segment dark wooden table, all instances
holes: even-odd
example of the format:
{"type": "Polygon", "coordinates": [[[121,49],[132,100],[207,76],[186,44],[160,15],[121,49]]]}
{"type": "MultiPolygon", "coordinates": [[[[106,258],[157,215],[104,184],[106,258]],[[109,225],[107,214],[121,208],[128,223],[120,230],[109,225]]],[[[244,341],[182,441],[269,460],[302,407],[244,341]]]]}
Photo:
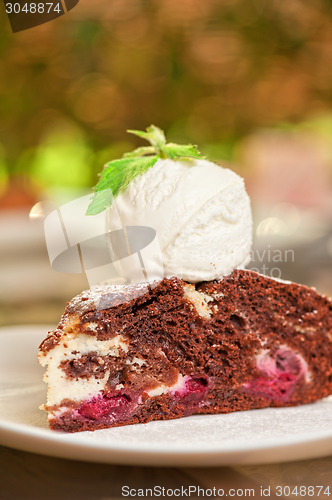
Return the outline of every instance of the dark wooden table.
{"type": "Polygon", "coordinates": [[[102,500],[130,498],[220,498],[223,489],[224,497],[241,498],[299,499],[299,498],[327,500],[332,497],[332,457],[278,464],[229,467],[189,468],[170,468],[111,465],[68,460],[37,455],[0,446],[0,500],[102,500]]]}

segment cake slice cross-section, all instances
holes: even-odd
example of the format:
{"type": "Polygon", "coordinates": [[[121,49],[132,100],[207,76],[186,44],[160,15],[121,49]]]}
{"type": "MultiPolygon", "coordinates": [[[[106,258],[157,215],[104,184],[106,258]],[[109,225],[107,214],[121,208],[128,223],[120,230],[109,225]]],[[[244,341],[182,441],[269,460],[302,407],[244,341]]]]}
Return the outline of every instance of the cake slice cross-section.
{"type": "Polygon", "coordinates": [[[46,367],[45,380],[48,385],[47,403],[43,407],[48,413],[50,429],[73,432],[183,417],[195,414],[216,414],[258,408],[291,406],[310,403],[332,394],[332,302],[327,298],[320,295],[312,288],[288,282],[280,282],[253,272],[237,270],[220,280],[193,285],[176,278],[166,278],[157,283],[126,286],[105,286],[95,287],[78,295],[68,305],[57,328],[49,334],[39,347],[39,362],[46,367]]]}

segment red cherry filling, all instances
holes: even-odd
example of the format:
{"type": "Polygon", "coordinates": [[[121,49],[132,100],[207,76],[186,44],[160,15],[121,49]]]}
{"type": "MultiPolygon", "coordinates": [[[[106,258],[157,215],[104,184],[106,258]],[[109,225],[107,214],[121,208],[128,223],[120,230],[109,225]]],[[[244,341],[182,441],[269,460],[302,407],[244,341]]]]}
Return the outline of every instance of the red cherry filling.
{"type": "Polygon", "coordinates": [[[202,400],[207,392],[208,381],[205,378],[202,377],[198,378],[188,378],[186,381],[183,389],[174,393],[176,396],[189,403],[194,403],[202,400]]]}
{"type": "MultiPolygon", "coordinates": [[[[119,421],[122,417],[126,417],[140,398],[134,396],[133,398],[124,394],[119,395],[101,395],[83,403],[78,409],[78,413],[83,417],[95,420],[113,419],[119,421]]],[[[204,397],[207,391],[208,381],[204,378],[190,378],[188,377],[182,389],[172,393],[173,397],[180,399],[186,403],[187,403],[189,408],[194,404],[199,403],[204,397]]]]}
{"type": "Polygon", "coordinates": [[[194,394],[201,395],[201,394],[206,392],[208,383],[206,379],[204,378],[192,378],[186,381],[185,390],[187,394],[194,394]]]}
{"type": "Polygon", "coordinates": [[[257,362],[257,367],[264,375],[253,379],[246,387],[250,392],[271,399],[286,401],[290,399],[295,388],[297,381],[305,374],[306,368],[304,360],[290,349],[286,348],[279,348],[273,357],[270,353],[266,353],[259,358],[257,362]]]}
{"type": "Polygon", "coordinates": [[[92,419],[99,419],[102,417],[112,414],[115,416],[119,417],[123,414],[126,413],[126,409],[131,400],[128,396],[124,395],[115,396],[111,397],[105,396],[100,396],[82,404],[77,411],[83,416],[92,419]]]}

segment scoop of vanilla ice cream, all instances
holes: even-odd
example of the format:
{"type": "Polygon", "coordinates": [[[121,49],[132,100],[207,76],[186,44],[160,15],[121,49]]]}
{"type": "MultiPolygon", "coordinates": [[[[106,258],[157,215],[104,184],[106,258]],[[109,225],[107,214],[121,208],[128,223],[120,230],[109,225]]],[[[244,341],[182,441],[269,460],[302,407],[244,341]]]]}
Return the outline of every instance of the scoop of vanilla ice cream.
{"type": "Polygon", "coordinates": [[[165,277],[176,276],[190,282],[208,281],[219,278],[230,273],[236,268],[245,266],[250,260],[249,256],[252,242],[252,218],[249,198],[246,192],[243,179],[232,171],[205,160],[186,161],[182,160],[159,159],[147,172],[135,178],[124,191],[119,194],[115,200],[116,210],[123,226],[147,226],[155,229],[159,242],[165,277]]]}

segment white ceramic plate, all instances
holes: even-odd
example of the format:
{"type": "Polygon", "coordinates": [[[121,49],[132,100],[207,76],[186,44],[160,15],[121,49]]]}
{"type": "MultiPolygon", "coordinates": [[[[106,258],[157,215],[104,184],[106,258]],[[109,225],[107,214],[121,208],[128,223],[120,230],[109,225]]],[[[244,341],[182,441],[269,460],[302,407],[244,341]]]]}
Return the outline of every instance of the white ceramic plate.
{"type": "Polygon", "coordinates": [[[138,465],[201,466],[268,463],[319,457],[332,454],[332,397],[314,404],[292,408],[255,410],[224,415],[193,416],[182,419],[121,427],[91,432],[69,434],[51,431],[47,427],[46,413],[38,409],[46,399],[46,389],[42,379],[43,370],[37,363],[36,358],[38,345],[50,328],[38,325],[34,326],[0,328],[0,444],[22,450],[58,457],[89,461],[138,465]]]}

